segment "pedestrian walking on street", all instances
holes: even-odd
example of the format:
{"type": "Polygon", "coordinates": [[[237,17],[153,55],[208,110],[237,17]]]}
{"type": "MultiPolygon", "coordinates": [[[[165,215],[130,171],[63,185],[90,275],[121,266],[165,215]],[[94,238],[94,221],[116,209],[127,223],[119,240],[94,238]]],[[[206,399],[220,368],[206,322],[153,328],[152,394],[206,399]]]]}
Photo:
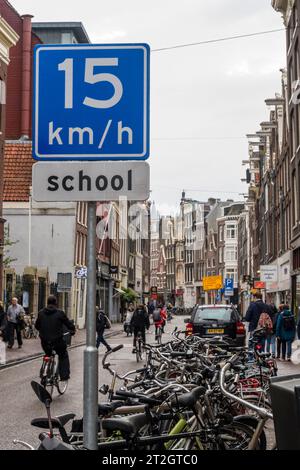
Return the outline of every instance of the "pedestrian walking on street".
{"type": "Polygon", "coordinates": [[[111,324],[108,318],[105,314],[103,310],[104,309],[96,309],[97,316],[96,319],[96,327],[97,337],[96,344],[97,350],[99,347],[101,342],[106,348],[108,352],[112,349],[109,345],[104,338],[104,331],[107,327],[107,329],[111,328],[111,324]]]}
{"type": "Polygon", "coordinates": [[[280,338],[282,342],[282,360],[286,360],[286,353],[287,355],[287,359],[289,362],[291,357],[292,351],[292,342],[294,341],[296,333],[296,324],[295,319],[293,314],[290,310],[288,305],[283,305],[283,312],[279,316],[277,321],[276,332],[276,336],[280,338]]]}
{"type": "Polygon", "coordinates": [[[149,330],[150,326],[149,316],[143,304],[140,304],[133,314],[131,321],[131,326],[133,330],[134,335],[133,344],[133,348],[132,353],[136,353],[136,341],[138,333],[141,332],[142,338],[144,345],[146,342],[146,329],[149,330]]]}
{"type": "Polygon", "coordinates": [[[131,321],[134,311],[134,306],[131,302],[126,312],[126,315],[124,323],[124,329],[125,333],[132,335],[131,321]]]}
{"type": "Polygon", "coordinates": [[[251,302],[248,309],[246,313],[245,320],[247,322],[249,322],[249,328],[248,330],[250,334],[251,337],[252,335],[254,330],[258,327],[258,323],[261,315],[263,313],[268,313],[269,315],[270,310],[269,306],[262,301],[262,293],[258,292],[254,294],[254,298],[253,302],[251,302]]]}
{"type": "Polygon", "coordinates": [[[65,313],[57,308],[57,300],[55,296],[49,295],[47,302],[47,306],[39,312],[35,325],[36,328],[39,332],[42,347],[46,355],[50,356],[55,351],[59,358],[59,371],[60,379],[63,381],[69,380],[70,376],[70,366],[69,357],[67,349],[67,344],[64,337],[65,326],[71,334],[75,334],[75,326],[73,322],[69,320],[65,313]]]}
{"type": "Polygon", "coordinates": [[[276,356],[276,327],[277,321],[278,311],[274,303],[269,304],[269,310],[268,314],[271,319],[272,323],[272,329],[266,337],[262,339],[262,343],[263,351],[265,351],[265,345],[266,347],[266,352],[269,353],[271,349],[272,357],[275,358],[276,356]]]}
{"type": "Polygon", "coordinates": [[[18,304],[18,299],[14,297],[12,300],[11,304],[8,308],[7,313],[7,325],[8,347],[11,350],[14,344],[15,333],[16,331],[18,346],[19,350],[22,346],[22,339],[21,332],[23,328],[24,322],[24,318],[25,312],[22,306],[18,304]]]}
{"type": "Polygon", "coordinates": [[[280,359],[281,355],[282,343],[281,338],[276,336],[277,325],[278,319],[284,308],[284,304],[280,304],[278,308],[278,311],[275,316],[274,321],[274,327],[276,339],[276,358],[279,359],[280,359]]]}

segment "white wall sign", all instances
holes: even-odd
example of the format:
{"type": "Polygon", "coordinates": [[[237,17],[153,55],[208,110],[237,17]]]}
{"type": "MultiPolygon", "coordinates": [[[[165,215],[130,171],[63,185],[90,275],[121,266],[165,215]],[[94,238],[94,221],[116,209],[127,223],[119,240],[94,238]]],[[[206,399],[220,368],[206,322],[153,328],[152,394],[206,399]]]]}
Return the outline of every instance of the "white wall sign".
{"type": "Polygon", "coordinates": [[[260,268],[260,280],[263,282],[277,282],[278,280],[278,267],[275,265],[261,265],[260,268]]]}
{"type": "Polygon", "coordinates": [[[150,169],[148,163],[144,162],[118,162],[114,161],[98,162],[85,162],[67,161],[58,163],[54,162],[39,162],[33,165],[32,175],[33,187],[33,199],[38,202],[91,201],[116,201],[121,197],[127,197],[128,200],[143,201],[148,199],[150,192],[150,169]]]}

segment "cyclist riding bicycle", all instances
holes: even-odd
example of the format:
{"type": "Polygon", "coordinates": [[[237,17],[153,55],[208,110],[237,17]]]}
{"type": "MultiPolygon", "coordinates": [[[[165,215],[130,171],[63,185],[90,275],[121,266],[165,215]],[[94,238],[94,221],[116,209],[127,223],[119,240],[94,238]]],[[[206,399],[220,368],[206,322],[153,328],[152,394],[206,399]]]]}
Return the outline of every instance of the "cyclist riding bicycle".
{"type": "Polygon", "coordinates": [[[73,322],[68,319],[65,313],[57,308],[57,300],[55,296],[52,295],[48,297],[47,306],[38,313],[38,317],[35,324],[36,329],[39,331],[41,340],[41,345],[46,355],[51,356],[54,350],[57,354],[59,358],[59,373],[61,381],[67,381],[70,377],[70,367],[69,356],[67,350],[67,345],[63,338],[64,338],[64,326],[69,330],[71,334],[75,334],[75,326],[73,322]]]}
{"type": "Polygon", "coordinates": [[[164,307],[158,308],[153,312],[153,320],[155,327],[155,336],[157,340],[157,336],[159,328],[161,328],[161,332],[164,333],[164,327],[166,322],[167,316],[166,309],[164,307]]]}
{"type": "Polygon", "coordinates": [[[146,339],[145,329],[149,330],[150,326],[149,316],[144,306],[145,305],[140,304],[133,314],[130,324],[133,331],[134,336],[133,343],[133,348],[132,353],[136,353],[136,342],[138,333],[141,332],[143,342],[145,345],[146,339]]]}

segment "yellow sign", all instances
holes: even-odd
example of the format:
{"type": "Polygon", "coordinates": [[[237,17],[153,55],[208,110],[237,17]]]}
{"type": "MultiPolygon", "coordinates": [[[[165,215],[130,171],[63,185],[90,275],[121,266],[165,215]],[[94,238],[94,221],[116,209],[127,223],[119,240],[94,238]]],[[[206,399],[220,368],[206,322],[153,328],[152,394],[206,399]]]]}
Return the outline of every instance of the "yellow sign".
{"type": "Polygon", "coordinates": [[[222,276],[220,275],[218,276],[214,276],[204,277],[203,280],[203,287],[204,291],[218,290],[223,288],[223,283],[222,276]]]}

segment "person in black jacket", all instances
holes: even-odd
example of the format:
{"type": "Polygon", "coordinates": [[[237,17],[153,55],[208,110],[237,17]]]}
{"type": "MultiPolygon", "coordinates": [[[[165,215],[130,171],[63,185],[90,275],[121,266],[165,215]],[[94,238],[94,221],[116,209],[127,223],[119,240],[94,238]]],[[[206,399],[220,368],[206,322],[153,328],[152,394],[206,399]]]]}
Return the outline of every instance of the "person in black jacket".
{"type": "Polygon", "coordinates": [[[133,314],[131,321],[131,327],[134,333],[133,346],[133,348],[132,353],[136,353],[136,341],[138,332],[141,332],[142,336],[143,343],[145,344],[146,340],[146,335],[145,333],[146,327],[148,331],[150,327],[150,325],[149,316],[144,306],[145,305],[140,304],[133,314]]]}
{"type": "Polygon", "coordinates": [[[41,345],[46,355],[52,355],[53,350],[58,354],[59,360],[59,372],[61,380],[65,381],[70,378],[70,367],[69,356],[67,350],[67,345],[64,339],[64,326],[72,333],[70,334],[75,334],[75,328],[74,323],[69,320],[64,312],[57,308],[57,297],[50,295],[47,302],[47,307],[41,310],[38,315],[35,325],[36,328],[39,332],[41,340],[41,345]]]}
{"type": "Polygon", "coordinates": [[[97,309],[96,325],[97,337],[96,344],[97,350],[99,347],[101,342],[107,349],[108,352],[112,349],[106,341],[103,336],[105,328],[109,327],[108,326],[108,320],[103,310],[99,309],[98,311],[97,309]]]}

